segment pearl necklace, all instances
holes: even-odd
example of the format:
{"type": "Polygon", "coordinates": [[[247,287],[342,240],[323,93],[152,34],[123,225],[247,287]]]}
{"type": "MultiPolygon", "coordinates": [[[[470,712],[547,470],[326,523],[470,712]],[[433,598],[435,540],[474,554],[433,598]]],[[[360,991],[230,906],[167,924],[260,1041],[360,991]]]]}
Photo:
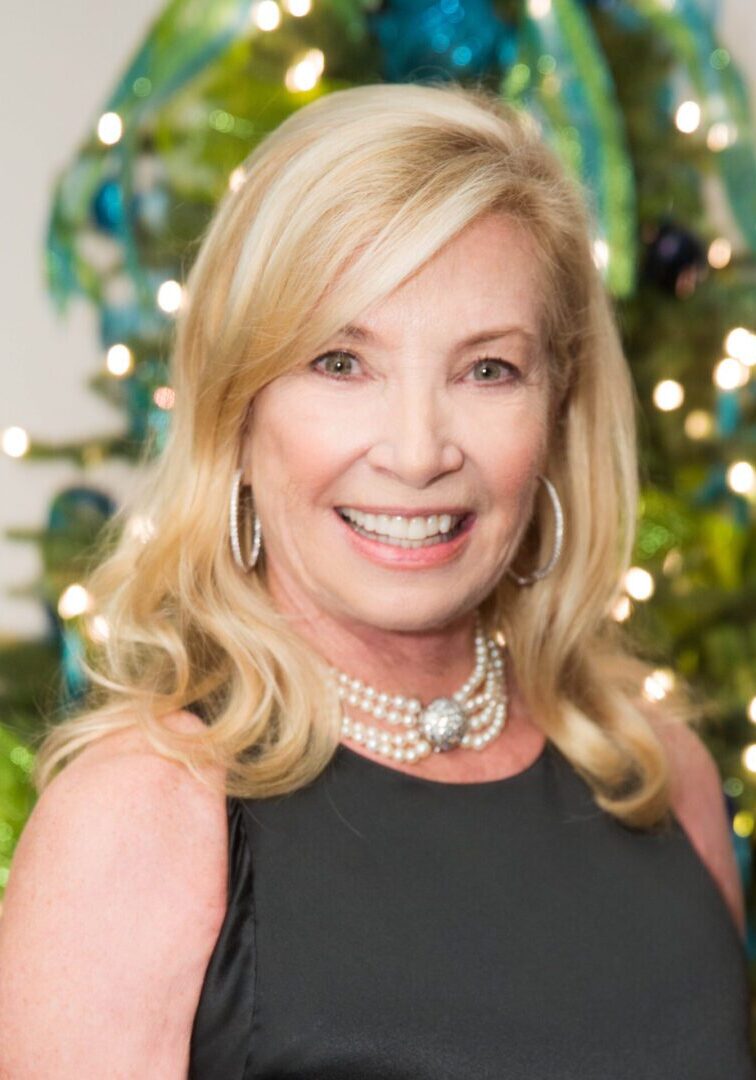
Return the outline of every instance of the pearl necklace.
{"type": "Polygon", "coordinates": [[[341,702],[359,709],[399,730],[393,732],[355,720],[342,712],[341,734],[374,752],[398,762],[414,763],[429,755],[461,746],[481,751],[500,733],[506,723],[508,702],[503,651],[494,638],[484,636],[478,618],[476,626],[475,643],[476,662],[472,674],[451,698],[436,698],[425,709],[417,698],[383,693],[334,667],[330,667],[331,678],[335,681],[341,702]]]}

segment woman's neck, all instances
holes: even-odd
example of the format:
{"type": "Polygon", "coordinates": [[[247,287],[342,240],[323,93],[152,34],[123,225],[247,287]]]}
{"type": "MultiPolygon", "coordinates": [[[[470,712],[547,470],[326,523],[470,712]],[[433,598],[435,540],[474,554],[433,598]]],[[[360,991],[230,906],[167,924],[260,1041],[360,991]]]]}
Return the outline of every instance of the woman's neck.
{"type": "MultiPolygon", "coordinates": [[[[281,589],[274,589],[267,585],[278,606],[297,631],[329,664],[381,692],[418,697],[424,705],[438,697],[451,696],[469,678],[474,666],[475,611],[465,613],[442,627],[420,632],[386,630],[355,621],[336,618],[312,606],[308,610],[299,597],[296,602],[281,589]]],[[[446,782],[477,782],[509,777],[529,766],[543,749],[544,735],[530,719],[522,703],[510,659],[506,657],[508,705],[506,731],[482,752],[458,747],[449,753],[434,754],[417,764],[395,764],[397,770],[446,782]]],[[[358,752],[385,765],[380,755],[348,739],[343,740],[358,752]]]]}
{"type": "Polygon", "coordinates": [[[381,692],[419,697],[424,703],[441,696],[451,696],[469,677],[475,665],[474,639],[476,620],[476,611],[465,612],[442,626],[416,631],[386,629],[348,618],[341,618],[303,603],[300,597],[295,604],[283,589],[268,585],[279,610],[285,614],[289,623],[329,664],[381,692]]]}

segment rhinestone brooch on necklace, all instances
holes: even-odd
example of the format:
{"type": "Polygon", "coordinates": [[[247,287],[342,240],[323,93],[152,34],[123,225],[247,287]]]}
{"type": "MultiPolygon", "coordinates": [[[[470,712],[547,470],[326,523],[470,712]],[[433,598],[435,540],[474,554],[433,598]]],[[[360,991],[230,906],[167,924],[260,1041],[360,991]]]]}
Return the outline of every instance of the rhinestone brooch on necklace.
{"type": "Polygon", "coordinates": [[[481,751],[500,733],[506,723],[508,702],[503,650],[494,638],[484,636],[478,619],[475,638],[476,666],[467,681],[450,697],[435,698],[425,708],[417,698],[380,692],[334,667],[330,667],[331,677],[336,683],[342,706],[342,734],[375,753],[398,762],[414,763],[434,752],[446,751],[460,746],[481,751]],[[389,725],[388,729],[355,720],[343,711],[344,706],[356,708],[389,725]]]}

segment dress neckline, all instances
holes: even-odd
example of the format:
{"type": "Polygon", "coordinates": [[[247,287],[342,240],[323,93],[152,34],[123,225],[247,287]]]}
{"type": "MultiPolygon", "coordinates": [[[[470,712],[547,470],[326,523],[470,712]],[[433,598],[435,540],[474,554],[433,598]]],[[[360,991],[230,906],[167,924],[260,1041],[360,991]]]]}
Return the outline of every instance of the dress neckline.
{"type": "Polygon", "coordinates": [[[399,782],[435,788],[458,789],[468,790],[473,789],[490,789],[515,783],[542,768],[551,744],[546,737],[540,752],[532,762],[516,773],[503,777],[479,781],[454,781],[438,780],[400,770],[391,765],[370,758],[341,741],[338,746],[337,753],[380,773],[397,778],[399,782]]]}

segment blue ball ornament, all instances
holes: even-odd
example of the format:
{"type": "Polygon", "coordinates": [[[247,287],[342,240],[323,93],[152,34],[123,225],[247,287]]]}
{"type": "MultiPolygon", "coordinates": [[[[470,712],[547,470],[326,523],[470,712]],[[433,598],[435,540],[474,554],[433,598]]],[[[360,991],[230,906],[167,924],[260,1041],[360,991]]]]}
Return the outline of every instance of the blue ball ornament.
{"type": "Polygon", "coordinates": [[[125,219],[125,210],[122,187],[116,179],[110,179],[103,182],[96,191],[92,200],[92,216],[97,225],[102,229],[111,233],[117,233],[122,229],[125,219]]]}
{"type": "Polygon", "coordinates": [[[115,511],[115,503],[108,493],[86,486],[74,486],[63,490],[53,499],[48,514],[48,529],[53,532],[68,533],[75,531],[96,533],[101,526],[115,511]]]}

